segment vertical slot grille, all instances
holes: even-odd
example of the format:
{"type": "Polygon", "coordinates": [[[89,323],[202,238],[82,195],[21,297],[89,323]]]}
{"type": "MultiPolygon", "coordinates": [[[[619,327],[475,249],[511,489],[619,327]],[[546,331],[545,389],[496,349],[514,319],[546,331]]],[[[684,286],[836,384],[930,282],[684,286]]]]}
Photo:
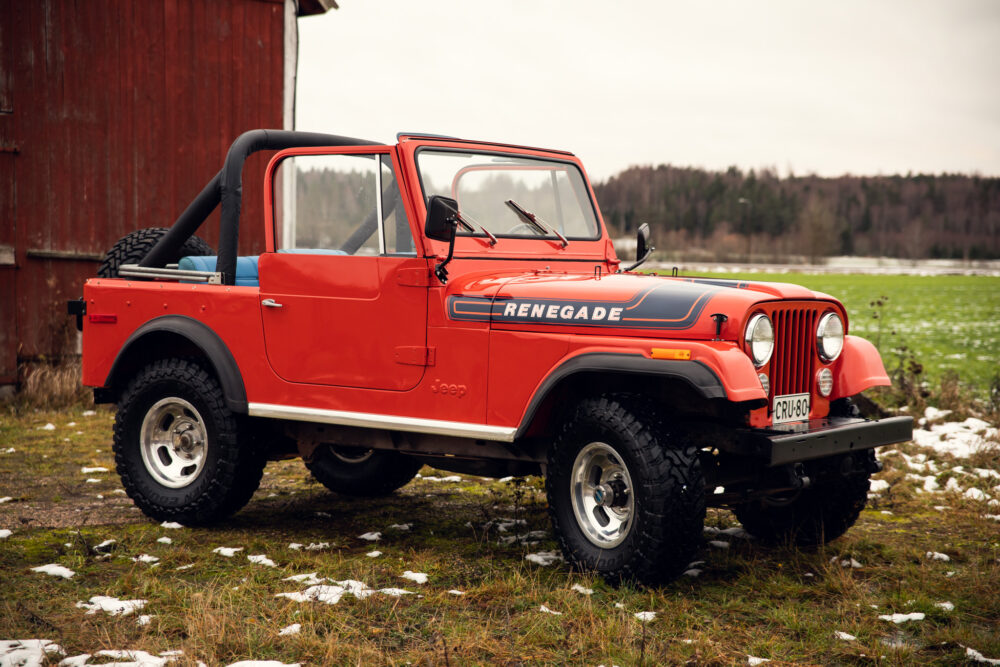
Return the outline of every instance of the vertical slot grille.
{"type": "Polygon", "coordinates": [[[814,352],[813,346],[818,315],[816,310],[809,308],[778,308],[773,311],[772,318],[775,330],[775,348],[771,364],[771,376],[772,396],[805,393],[810,393],[810,382],[814,352]]]}

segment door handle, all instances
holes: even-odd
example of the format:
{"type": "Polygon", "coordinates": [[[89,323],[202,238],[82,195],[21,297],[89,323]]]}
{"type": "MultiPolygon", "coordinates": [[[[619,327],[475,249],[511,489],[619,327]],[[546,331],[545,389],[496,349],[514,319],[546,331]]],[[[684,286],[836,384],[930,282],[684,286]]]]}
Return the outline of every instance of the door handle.
{"type": "Polygon", "coordinates": [[[282,308],[284,304],[278,303],[273,299],[267,298],[261,301],[261,305],[272,308],[282,308]]]}

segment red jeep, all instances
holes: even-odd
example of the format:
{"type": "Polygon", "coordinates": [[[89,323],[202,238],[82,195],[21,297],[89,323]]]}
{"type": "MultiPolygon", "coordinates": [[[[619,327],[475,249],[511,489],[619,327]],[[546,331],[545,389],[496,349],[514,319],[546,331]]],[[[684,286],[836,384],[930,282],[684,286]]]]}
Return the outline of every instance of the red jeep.
{"type": "Polygon", "coordinates": [[[700,545],[706,505],[731,508],[749,532],[761,539],[813,544],[837,538],[854,523],[865,504],[870,474],[880,469],[873,448],[911,439],[912,420],[906,417],[870,421],[860,418],[849,397],[889,381],[875,347],[848,333],[847,315],[838,300],[794,285],[644,275],[631,272],[648,254],[648,227],[639,232],[637,262],[622,270],[580,161],[571,153],[426,135],[400,135],[394,146],[323,134],[257,130],[236,139],[221,170],[170,229],[140,230],[119,241],[71,309],[83,331],[83,379],[99,402],[118,403],[113,442],[117,468],[129,497],[151,518],[195,524],[221,519],[242,508],[257,487],[266,461],[300,454],[314,477],[336,493],[359,496],[385,495],[407,483],[422,465],[487,477],[544,474],[555,535],[571,564],[614,578],[662,581],[682,572],[700,545]],[[266,171],[264,221],[267,249],[257,257],[237,257],[243,161],[257,150],[277,150],[266,171]],[[193,234],[221,201],[220,248],[217,255],[193,234]]]}

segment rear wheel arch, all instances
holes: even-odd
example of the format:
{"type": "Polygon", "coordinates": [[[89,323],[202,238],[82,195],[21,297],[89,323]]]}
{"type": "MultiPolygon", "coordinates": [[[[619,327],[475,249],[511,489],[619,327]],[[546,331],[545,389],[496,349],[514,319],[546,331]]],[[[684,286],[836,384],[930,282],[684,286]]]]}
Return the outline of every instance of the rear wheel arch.
{"type": "Polygon", "coordinates": [[[114,402],[133,376],[152,361],[164,358],[177,357],[195,359],[215,376],[222,390],[227,407],[235,413],[246,414],[248,410],[246,393],[239,367],[227,346],[218,335],[207,326],[190,317],[175,315],[168,315],[148,321],[136,330],[126,341],[119,352],[104,383],[104,401],[114,402]]]}

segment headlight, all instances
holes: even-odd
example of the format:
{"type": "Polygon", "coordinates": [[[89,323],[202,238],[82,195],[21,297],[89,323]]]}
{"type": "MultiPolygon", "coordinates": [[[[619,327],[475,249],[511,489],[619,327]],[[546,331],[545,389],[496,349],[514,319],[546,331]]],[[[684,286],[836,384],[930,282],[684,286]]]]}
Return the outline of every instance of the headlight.
{"type": "Polygon", "coordinates": [[[835,313],[831,312],[826,314],[820,319],[817,329],[817,348],[819,356],[826,362],[831,362],[838,358],[843,348],[844,340],[844,327],[842,319],[835,313]]]}
{"type": "Polygon", "coordinates": [[[762,366],[769,361],[774,347],[774,329],[771,321],[765,314],[759,313],[750,318],[745,333],[745,342],[753,363],[758,367],[762,366]]]}

